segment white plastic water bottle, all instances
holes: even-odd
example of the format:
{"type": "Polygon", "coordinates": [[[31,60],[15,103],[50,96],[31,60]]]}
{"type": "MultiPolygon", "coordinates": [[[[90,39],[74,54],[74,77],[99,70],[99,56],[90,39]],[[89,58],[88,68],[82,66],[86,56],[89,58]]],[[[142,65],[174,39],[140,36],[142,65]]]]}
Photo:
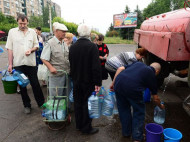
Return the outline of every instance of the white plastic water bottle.
{"type": "Polygon", "coordinates": [[[45,119],[52,120],[64,120],[66,115],[66,112],[63,110],[58,110],[57,112],[57,116],[56,114],[56,110],[54,110],[44,109],[42,113],[42,116],[45,117],[47,118],[45,119]],[[52,111],[54,111],[54,115],[52,115],[52,111]]]}
{"type": "MultiPolygon", "coordinates": [[[[158,124],[163,124],[165,121],[165,109],[162,109],[158,106],[156,106],[154,110],[154,122],[158,124]]],[[[161,102],[161,104],[164,104],[164,102],[161,102]]]]}
{"type": "Polygon", "coordinates": [[[113,113],[114,103],[113,92],[109,92],[109,93],[104,99],[103,105],[102,108],[102,115],[109,116],[111,116],[113,113]]]}
{"type": "Polygon", "coordinates": [[[21,73],[23,72],[16,70],[14,70],[12,71],[14,79],[16,79],[18,84],[22,87],[26,87],[30,82],[28,78],[23,74],[25,73],[21,73]]]}
{"type": "Polygon", "coordinates": [[[100,108],[99,99],[96,95],[96,92],[92,92],[92,94],[89,98],[88,101],[88,105],[89,117],[92,118],[99,118],[100,116],[100,108]]]}

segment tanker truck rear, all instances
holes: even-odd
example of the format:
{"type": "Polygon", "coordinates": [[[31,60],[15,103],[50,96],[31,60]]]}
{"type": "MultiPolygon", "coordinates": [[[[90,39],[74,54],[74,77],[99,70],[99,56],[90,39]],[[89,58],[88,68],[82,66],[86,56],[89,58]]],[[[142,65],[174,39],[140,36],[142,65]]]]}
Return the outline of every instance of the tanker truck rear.
{"type": "MultiPolygon", "coordinates": [[[[158,85],[161,86],[164,80],[169,74],[169,73],[173,73],[180,76],[181,77],[186,77],[190,71],[189,65],[190,57],[190,8],[185,8],[173,11],[154,16],[144,21],[141,26],[140,29],[136,29],[134,35],[134,40],[138,45],[138,47],[143,47],[148,50],[148,55],[145,61],[148,65],[155,61],[160,63],[162,67],[161,73],[159,74],[158,79],[158,85]]],[[[190,76],[188,80],[189,86],[190,84],[190,76]]]]}

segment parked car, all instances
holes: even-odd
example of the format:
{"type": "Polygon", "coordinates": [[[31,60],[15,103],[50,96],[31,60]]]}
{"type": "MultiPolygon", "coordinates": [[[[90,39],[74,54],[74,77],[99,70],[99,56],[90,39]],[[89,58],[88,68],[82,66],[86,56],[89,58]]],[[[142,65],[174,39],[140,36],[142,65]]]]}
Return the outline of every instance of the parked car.
{"type": "Polygon", "coordinates": [[[0,41],[6,41],[7,39],[6,33],[4,31],[0,31],[0,41]]]}
{"type": "Polygon", "coordinates": [[[42,32],[41,34],[44,41],[45,42],[46,42],[53,37],[53,34],[52,34],[48,32],[42,32]]]}

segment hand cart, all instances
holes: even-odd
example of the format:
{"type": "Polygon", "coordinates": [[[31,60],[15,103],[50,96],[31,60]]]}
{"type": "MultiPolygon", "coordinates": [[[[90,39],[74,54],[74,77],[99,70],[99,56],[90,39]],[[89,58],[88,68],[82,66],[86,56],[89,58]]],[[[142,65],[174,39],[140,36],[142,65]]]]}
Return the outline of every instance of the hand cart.
{"type": "Polygon", "coordinates": [[[49,81],[49,73],[48,73],[47,90],[47,101],[46,103],[53,98],[53,104],[52,115],[53,119],[49,120],[47,118],[42,121],[46,122],[44,123],[47,124],[49,129],[54,130],[59,130],[63,129],[66,125],[66,124],[70,124],[71,122],[71,116],[68,111],[69,103],[68,97],[69,93],[69,82],[68,75],[65,71],[61,70],[56,71],[60,73],[62,72],[63,76],[65,75],[65,85],[64,83],[63,87],[55,86],[50,86],[49,81]],[[60,101],[61,100],[62,100],[64,99],[66,104],[66,108],[65,119],[61,120],[59,120],[57,114],[60,101]],[[55,89],[55,96],[49,96],[49,89],[55,89]],[[65,96],[60,96],[63,94],[59,94],[58,88],[59,89],[63,89],[65,94],[65,96]],[[57,106],[55,106],[55,101],[57,101],[57,106]],[[65,89],[67,90],[64,90],[65,89]]]}

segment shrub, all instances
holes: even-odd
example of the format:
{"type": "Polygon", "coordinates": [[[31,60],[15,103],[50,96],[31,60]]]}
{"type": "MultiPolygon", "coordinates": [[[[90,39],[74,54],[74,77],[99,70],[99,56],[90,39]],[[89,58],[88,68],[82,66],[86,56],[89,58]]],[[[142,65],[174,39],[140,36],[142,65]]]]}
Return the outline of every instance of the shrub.
{"type": "Polygon", "coordinates": [[[76,34],[77,32],[78,25],[74,23],[64,21],[64,19],[59,17],[55,17],[53,20],[53,23],[56,22],[62,23],[63,24],[68,28],[69,32],[74,33],[76,34]]]}
{"type": "Polygon", "coordinates": [[[116,31],[115,30],[111,31],[108,31],[106,34],[107,37],[118,37],[119,35],[120,34],[116,31]]]}
{"type": "Polygon", "coordinates": [[[10,24],[0,23],[0,30],[6,32],[4,33],[8,34],[9,30],[18,26],[17,24],[10,24]]]}

